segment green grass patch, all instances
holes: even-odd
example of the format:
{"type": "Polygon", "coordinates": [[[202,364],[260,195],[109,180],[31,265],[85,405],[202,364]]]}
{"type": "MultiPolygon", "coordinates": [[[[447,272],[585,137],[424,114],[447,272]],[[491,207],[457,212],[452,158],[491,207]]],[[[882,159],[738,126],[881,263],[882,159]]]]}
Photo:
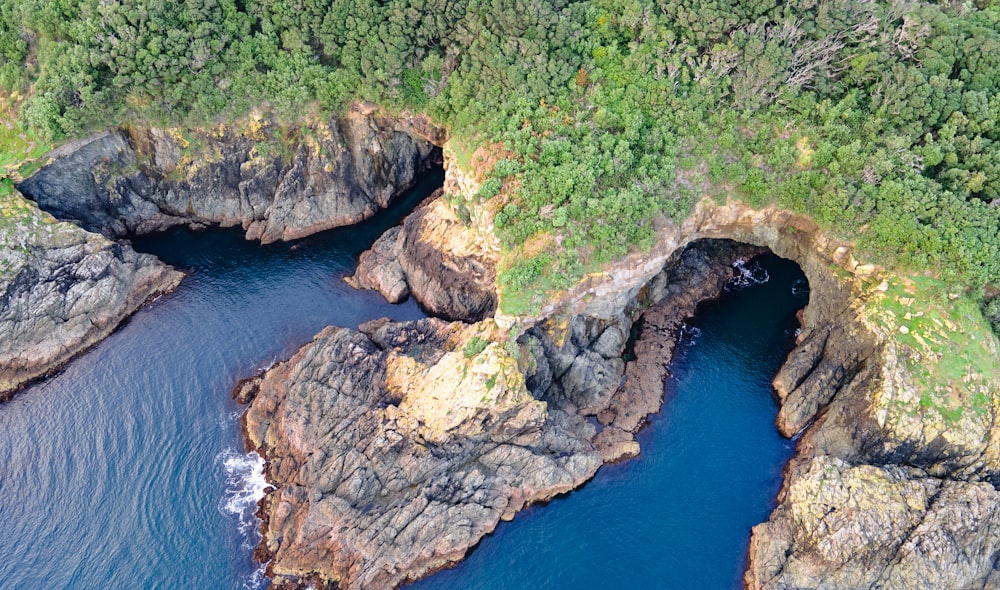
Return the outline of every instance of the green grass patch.
{"type": "Polygon", "coordinates": [[[863,312],[893,340],[920,394],[919,408],[923,410],[936,410],[948,424],[958,421],[967,409],[979,416],[985,416],[990,409],[993,393],[1000,382],[1000,368],[996,359],[997,341],[978,305],[965,294],[952,292],[942,280],[926,277],[892,277],[875,290],[876,296],[866,302],[863,312]]]}
{"type": "Polygon", "coordinates": [[[25,129],[15,122],[8,120],[0,123],[0,174],[12,175],[16,173],[23,178],[28,176],[41,167],[41,158],[52,149],[52,146],[31,130],[25,129]]]}
{"type": "Polygon", "coordinates": [[[490,342],[478,336],[473,336],[466,344],[463,350],[463,353],[466,358],[473,358],[485,350],[489,343],[490,342]]]}

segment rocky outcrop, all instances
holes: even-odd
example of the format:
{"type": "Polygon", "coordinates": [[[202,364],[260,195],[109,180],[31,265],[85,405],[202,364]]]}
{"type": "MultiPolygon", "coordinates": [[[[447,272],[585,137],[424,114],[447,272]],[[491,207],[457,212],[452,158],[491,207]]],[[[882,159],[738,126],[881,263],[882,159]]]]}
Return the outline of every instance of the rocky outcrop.
{"type": "Polygon", "coordinates": [[[337,583],[339,588],[391,588],[461,559],[469,548],[528,503],[543,500],[576,487],[592,476],[602,461],[590,443],[594,428],[582,419],[550,407],[528,395],[515,361],[496,342],[482,347],[491,336],[488,325],[470,326],[426,320],[401,324],[378,322],[362,327],[366,333],[329,327],[288,361],[273,368],[253,386],[256,396],[245,417],[245,428],[250,444],[268,460],[267,479],[277,488],[264,500],[264,555],[270,559],[269,572],[277,586],[308,580],[337,583]]]}
{"type": "Polygon", "coordinates": [[[529,386],[538,397],[574,413],[597,418],[602,428],[594,442],[607,463],[638,455],[640,448],[634,437],[651,414],[658,412],[663,401],[663,385],[679,331],[684,320],[692,316],[701,302],[718,297],[739,272],[732,264],[765,253],[765,249],[726,240],[701,240],[685,247],[666,262],[665,267],[644,286],[629,305],[612,319],[578,314],[563,326],[553,318],[528,331],[522,339],[537,358],[527,378],[529,386]],[[635,335],[630,353],[626,351],[630,333],[635,335]]]}
{"type": "Polygon", "coordinates": [[[495,257],[474,229],[460,219],[454,210],[441,197],[440,189],[403,221],[403,225],[384,234],[369,251],[362,254],[357,271],[348,281],[355,287],[376,290],[391,302],[399,302],[411,294],[430,313],[443,319],[476,322],[491,316],[497,307],[496,282],[497,266],[495,257]]]}
{"type": "Polygon", "coordinates": [[[417,131],[439,139],[441,134],[429,122],[386,117],[370,110],[355,109],[340,119],[307,122],[297,127],[282,126],[259,112],[236,124],[211,129],[191,130],[122,128],[64,147],[49,155],[49,163],[18,186],[23,193],[60,219],[75,221],[85,228],[112,237],[157,231],[177,224],[243,226],[249,238],[269,242],[295,239],[329,228],[357,223],[387,206],[393,197],[412,185],[420,172],[440,161],[440,151],[417,131]]]}
{"type": "Polygon", "coordinates": [[[149,255],[138,254],[126,245],[118,244],[69,224],[57,222],[14,193],[0,198],[4,216],[0,217],[0,400],[6,399],[19,387],[60,367],[72,357],[105,337],[149,298],[176,288],[182,275],[149,255]]]}
{"type": "Polygon", "coordinates": [[[997,422],[1000,370],[995,361],[996,341],[990,333],[952,324],[940,307],[958,307],[960,302],[924,300],[922,309],[906,308],[915,301],[916,285],[907,279],[893,278],[856,285],[854,301],[841,316],[843,323],[822,325],[804,338],[774,382],[785,401],[778,422],[786,433],[798,432],[805,416],[819,415],[805,430],[785,480],[779,506],[766,523],[754,528],[746,581],[750,589],[815,588],[909,589],[914,588],[988,588],[997,582],[994,571],[1000,551],[997,534],[998,432],[997,422]],[[977,366],[962,358],[961,342],[981,344],[985,361],[977,366]],[[930,382],[928,376],[940,371],[943,362],[951,376],[939,374],[930,382]],[[899,282],[902,295],[893,295],[889,284],[899,282]]]}
{"type": "MultiPolygon", "coordinates": [[[[448,169],[444,197],[433,199],[363,255],[354,285],[378,290],[395,302],[412,293],[431,313],[472,322],[492,312],[500,333],[486,339],[519,347],[518,365],[526,389],[562,425],[587,428],[596,417],[597,429],[573,433],[581,454],[608,462],[639,454],[634,434],[662,402],[662,386],[681,320],[693,313],[698,302],[718,294],[733,271],[718,260],[750,256],[764,248],[798,263],[809,280],[810,303],[800,315],[803,327],[795,348],[773,382],[782,404],[776,423],[785,436],[800,436],[798,455],[789,466],[779,505],[768,522],[754,530],[746,580],[749,588],[980,588],[1000,586],[1000,576],[990,573],[997,561],[995,497],[1000,480],[1000,427],[996,427],[1000,373],[994,361],[957,368],[944,362],[947,375],[934,389],[920,382],[944,356],[939,345],[956,333],[986,350],[982,358],[996,359],[995,337],[953,326],[946,315],[907,309],[914,284],[888,285],[880,269],[856,261],[851,244],[828,238],[810,218],[775,208],[753,209],[737,202],[700,201],[683,223],[660,222],[654,247],[587,275],[578,285],[545,301],[532,316],[514,316],[471,304],[492,295],[500,251],[490,239],[492,202],[478,203],[477,177],[448,169]],[[472,298],[448,292],[470,292],[461,282],[472,277],[480,294],[472,298]],[[622,361],[632,334],[634,360],[622,361]],[[937,326],[911,333],[910,325],[937,326]]],[[[385,402],[413,417],[428,383],[450,383],[451,391],[466,388],[461,362],[423,373],[404,372],[411,402],[385,402]]],[[[440,417],[441,408],[456,409],[462,417],[472,405],[437,394],[430,397],[436,420],[416,422],[432,426],[438,451],[476,432],[469,422],[440,417]]],[[[281,570],[294,577],[316,572],[306,566],[318,560],[281,570]]],[[[272,516],[289,511],[272,504],[265,511],[272,516]]],[[[424,539],[426,546],[440,546],[436,537],[424,539]]],[[[286,567],[278,552],[272,567],[286,567]]]]}
{"type": "Polygon", "coordinates": [[[768,522],[754,528],[750,553],[752,561],[746,577],[747,588],[789,589],[794,588],[866,589],[985,589],[995,582],[994,567],[1000,554],[1000,493],[989,483],[935,478],[918,469],[897,465],[882,467],[863,464],[854,466],[834,457],[820,456],[795,465],[788,475],[779,505],[768,522]]]}

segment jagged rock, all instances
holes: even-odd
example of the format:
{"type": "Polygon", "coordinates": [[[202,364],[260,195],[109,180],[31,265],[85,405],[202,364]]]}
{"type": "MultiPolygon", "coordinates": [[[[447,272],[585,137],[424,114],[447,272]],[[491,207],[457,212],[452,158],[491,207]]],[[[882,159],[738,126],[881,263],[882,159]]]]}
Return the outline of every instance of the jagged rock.
{"type": "Polygon", "coordinates": [[[73,220],[87,229],[113,237],[156,231],[178,224],[243,226],[249,238],[269,242],[299,238],[325,229],[357,223],[387,206],[392,198],[413,184],[419,173],[440,159],[440,153],[429,141],[396,128],[408,126],[395,119],[385,119],[353,110],[342,118],[292,129],[280,129],[266,117],[252,116],[238,125],[198,131],[128,128],[107,132],[50,153],[51,162],[19,185],[22,192],[60,219],[73,220]]]}
{"type": "Polygon", "coordinates": [[[402,226],[383,235],[368,252],[364,253],[356,273],[349,281],[354,287],[377,290],[391,302],[400,301],[403,293],[409,291],[420,304],[432,314],[443,319],[476,322],[488,317],[495,311],[497,303],[495,284],[497,270],[494,258],[484,251],[481,241],[440,198],[442,191],[438,191],[406,218],[402,226]]]}
{"type": "Polygon", "coordinates": [[[268,460],[268,479],[277,489],[266,498],[266,528],[263,543],[272,559],[268,568],[277,583],[312,576],[350,588],[391,588],[460,559],[481,538],[528,503],[547,499],[579,485],[594,474],[602,459],[590,442],[595,430],[583,420],[546,407],[528,394],[515,364],[496,343],[473,355],[464,346],[483,328],[424,320],[401,324],[380,322],[364,326],[370,337],[348,329],[327,328],[287,362],[268,370],[245,417],[246,434],[254,447],[268,460]]]}
{"type": "Polygon", "coordinates": [[[900,467],[851,466],[836,458],[818,457],[795,467],[786,483],[781,504],[767,521],[753,529],[746,584],[750,590],[803,588],[907,590],[983,588],[1000,553],[1000,494],[989,484],[936,479],[917,470],[900,467]]]}
{"type": "Polygon", "coordinates": [[[0,227],[0,400],[8,398],[17,389],[31,380],[49,373],[106,336],[148,299],[176,287],[183,276],[149,255],[138,254],[128,246],[116,243],[66,223],[58,223],[15,193],[4,198],[5,204],[20,209],[22,215],[14,222],[0,227]]]}
{"type": "Polygon", "coordinates": [[[640,447],[633,433],[614,427],[606,427],[594,438],[594,446],[600,452],[605,463],[621,461],[638,456],[640,452],[640,447]]]}
{"type": "Polygon", "coordinates": [[[624,365],[624,381],[597,416],[601,423],[632,433],[637,432],[645,422],[648,416],[658,411],[662,405],[664,385],[679,330],[684,320],[694,315],[699,304],[703,301],[718,297],[735,274],[731,263],[740,260],[747,260],[767,251],[761,248],[724,240],[708,240],[691,244],[668,261],[663,271],[651,280],[644,295],[644,305],[651,305],[638,319],[638,335],[633,347],[633,359],[624,365]]]}

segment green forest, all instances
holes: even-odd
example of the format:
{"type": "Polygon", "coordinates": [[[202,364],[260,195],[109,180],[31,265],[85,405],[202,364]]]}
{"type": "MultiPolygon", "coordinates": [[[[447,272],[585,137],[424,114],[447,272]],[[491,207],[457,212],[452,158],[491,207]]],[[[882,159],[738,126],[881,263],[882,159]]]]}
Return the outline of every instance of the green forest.
{"type": "Polygon", "coordinates": [[[774,204],[813,216],[829,233],[856,241],[864,259],[913,273],[931,272],[979,300],[994,323],[1000,323],[1000,5],[997,0],[939,3],[873,0],[470,0],[0,0],[0,93],[18,127],[51,143],[119,123],[197,125],[234,118],[262,103],[290,121],[305,108],[335,114],[354,101],[371,101],[391,110],[423,111],[448,128],[461,154],[486,145],[501,155],[478,197],[506,196],[495,228],[508,255],[499,280],[505,291],[542,291],[571,285],[590,269],[652,242],[655,218],[681,219],[702,195],[741,198],[752,205],[774,204]],[[525,245],[545,238],[553,246],[524,253],[525,245]]]}

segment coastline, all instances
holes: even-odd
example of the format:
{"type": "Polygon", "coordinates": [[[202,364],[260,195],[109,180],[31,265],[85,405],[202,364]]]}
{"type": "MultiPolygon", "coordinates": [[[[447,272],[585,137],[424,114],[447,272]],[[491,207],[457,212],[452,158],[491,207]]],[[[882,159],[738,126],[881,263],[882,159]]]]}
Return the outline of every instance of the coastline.
{"type": "MultiPolygon", "coordinates": [[[[946,520],[933,530],[918,529],[924,518],[937,519],[965,500],[985,506],[963,534],[986,547],[973,566],[948,572],[960,580],[983,575],[977,568],[1000,549],[1000,541],[987,534],[995,513],[987,508],[992,496],[975,485],[997,479],[1000,458],[988,443],[1000,437],[990,418],[998,411],[989,391],[998,374],[979,375],[983,381],[959,386],[959,401],[978,409],[953,418],[954,406],[914,377],[911,358],[923,358],[901,314],[885,313],[890,305],[913,306],[924,284],[855,260],[852,244],[828,238],[810,218],[771,207],[757,209],[735,201],[722,204],[703,198],[682,223],[662,223],[651,251],[632,253],[542,303],[537,313],[505,314],[505,293],[496,286],[499,250],[492,227],[496,207],[487,202],[464,218],[460,207],[479,193],[481,173],[462,169],[446,143],[446,198],[430,200],[385,239],[394,241],[368,269],[358,268],[357,284],[382,290],[397,283],[367,276],[394,262],[412,297],[429,309],[456,322],[425,321],[409,325],[371,324],[358,332],[327,329],[291,359],[256,377],[258,388],[273,374],[298,372],[295,359],[308,352],[320,359],[280,387],[271,379],[267,404],[250,403],[260,426],[242,428],[266,462],[271,498],[296,484],[290,509],[269,499],[261,503],[263,542],[254,555],[267,558],[269,574],[281,584],[307,579],[388,588],[455,563],[501,520],[508,520],[527,504],[544,501],[588,481],[599,466],[640,454],[634,435],[662,402],[663,365],[672,353],[676,327],[725,277],[709,276],[695,289],[670,274],[693,244],[725,239],[796,261],[808,277],[813,296],[803,315],[801,339],[773,382],[782,402],[777,425],[786,436],[800,436],[797,456],[788,464],[779,506],[768,523],[755,528],[746,580],[749,588],[777,588],[825,566],[824,542],[842,548],[867,533],[864,517],[919,539],[939,534],[946,520]],[[293,420],[288,432],[271,435],[274,417],[288,418],[285,397],[300,381],[334,389],[359,381],[376,398],[359,406],[346,389],[338,403],[370,422],[353,445],[394,439],[390,449],[418,465],[428,447],[489,463],[484,472],[453,472],[439,464],[439,480],[411,478],[407,486],[462,487],[486,496],[458,504],[473,512],[466,536],[456,541],[443,532],[444,512],[436,514],[438,532],[423,540],[417,555],[364,538],[357,544],[322,546],[288,559],[276,550],[289,545],[284,534],[322,526],[323,514],[310,516],[314,501],[338,502],[339,516],[366,517],[369,509],[343,500],[347,495],[386,497],[380,476],[349,492],[340,491],[310,459],[315,441],[335,445],[321,453],[326,459],[346,450],[293,420]],[[844,475],[840,485],[850,488],[857,474],[873,473],[886,484],[869,491],[878,505],[881,494],[911,496],[916,482],[939,480],[955,491],[942,506],[918,498],[895,513],[846,517],[847,540],[831,541],[817,532],[826,514],[801,511],[802,493],[823,470],[844,475]],[[355,348],[378,360],[337,373],[308,373],[332,365],[324,355],[361,362],[355,348]],[[469,281],[457,306],[440,274],[446,270],[469,281]],[[642,316],[636,347],[644,349],[631,364],[622,360],[635,321],[642,316]],[[666,313],[656,306],[673,296],[675,309],[666,313]],[[527,458],[519,450],[525,440],[534,445],[527,458]],[[491,445],[502,447],[506,455],[494,458],[491,445]],[[437,252],[436,256],[408,256],[417,252],[437,252]],[[541,477],[524,487],[525,476],[541,477]]],[[[908,584],[925,564],[940,564],[941,554],[923,555],[898,575],[908,584]]],[[[302,391],[291,416],[318,402],[317,391],[302,391]]],[[[893,556],[877,546],[863,558],[889,568],[893,556]]],[[[828,503],[835,510],[856,499],[838,491],[828,503]]],[[[925,310],[913,310],[904,317],[913,326],[925,310]]],[[[929,306],[928,317],[950,317],[929,306]]],[[[687,265],[685,272],[696,277],[699,265],[687,265]]],[[[250,236],[257,220],[242,222],[250,236]]],[[[56,161],[74,165],[71,154],[56,161]]]]}

